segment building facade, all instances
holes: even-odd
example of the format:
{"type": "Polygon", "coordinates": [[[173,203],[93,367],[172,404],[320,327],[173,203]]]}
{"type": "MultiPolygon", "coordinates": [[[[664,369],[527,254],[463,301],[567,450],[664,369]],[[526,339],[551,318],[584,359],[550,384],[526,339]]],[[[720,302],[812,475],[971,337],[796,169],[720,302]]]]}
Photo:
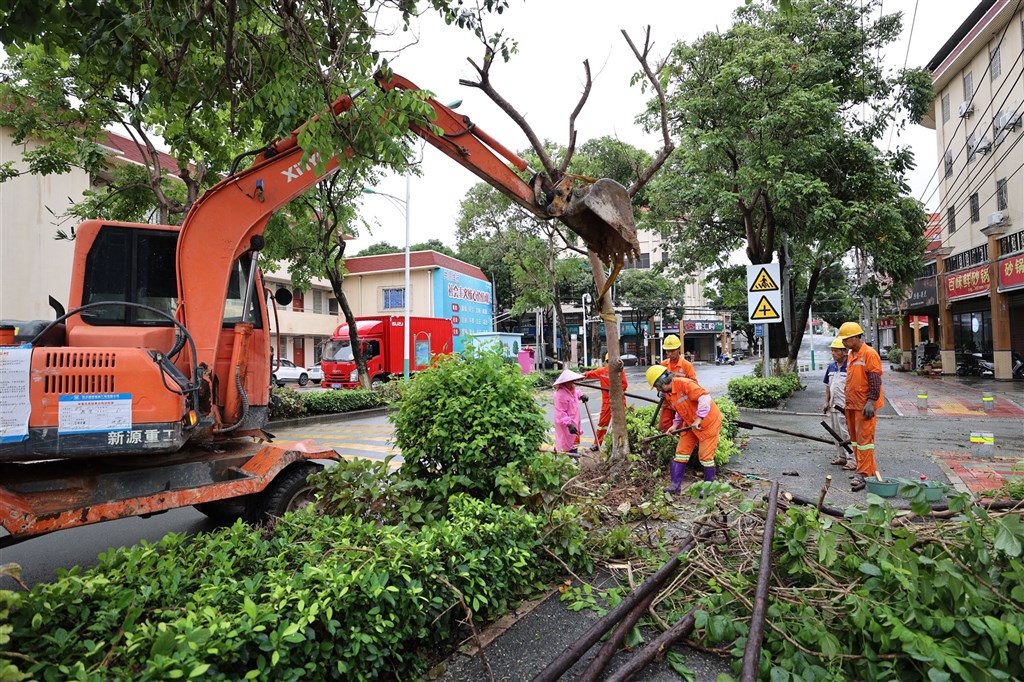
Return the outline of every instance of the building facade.
{"type": "Polygon", "coordinates": [[[927,315],[929,329],[939,329],[931,339],[939,344],[943,373],[954,373],[958,354],[970,352],[992,353],[996,379],[1011,379],[1013,352],[1024,355],[1024,150],[1021,120],[1024,109],[1024,11],[1016,0],[982,0],[929,63],[935,94],[932,111],[923,124],[935,129],[940,161],[938,170],[942,208],[937,233],[940,240],[929,245],[931,255],[921,276],[915,283],[901,325],[900,346],[908,352],[912,343],[911,315],[927,315]]]}
{"type": "MultiPolygon", "coordinates": [[[[410,252],[409,277],[410,316],[448,318],[453,324],[453,351],[461,353],[472,334],[494,331],[493,287],[480,268],[435,251],[410,252]]],[[[380,255],[348,258],[345,262],[347,272],[344,282],[345,294],[355,316],[388,315],[402,315],[406,311],[405,253],[393,253],[380,255]]]]}

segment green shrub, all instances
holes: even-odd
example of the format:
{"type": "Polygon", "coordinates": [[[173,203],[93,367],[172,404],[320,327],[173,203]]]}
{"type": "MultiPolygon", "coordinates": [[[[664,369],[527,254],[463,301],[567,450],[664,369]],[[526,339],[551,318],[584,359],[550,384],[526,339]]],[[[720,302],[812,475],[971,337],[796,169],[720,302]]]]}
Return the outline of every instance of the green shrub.
{"type": "Polygon", "coordinates": [[[272,389],[268,415],[269,420],[280,420],[301,417],[306,413],[306,407],[301,393],[292,389],[284,387],[280,387],[272,389]]]}
{"type": "Polygon", "coordinates": [[[887,360],[891,363],[898,365],[902,364],[903,353],[902,349],[897,345],[892,345],[887,352],[887,360]]]}
{"type": "Polygon", "coordinates": [[[424,495],[431,498],[445,499],[454,492],[466,492],[481,498],[495,493],[495,472],[510,462],[527,462],[538,454],[548,431],[544,413],[533,397],[531,386],[516,366],[505,364],[498,353],[471,349],[460,356],[446,356],[439,359],[435,366],[416,374],[404,390],[399,409],[390,416],[395,426],[396,442],[404,457],[403,474],[427,483],[424,495]]]}
{"type": "Polygon", "coordinates": [[[382,383],[372,390],[379,395],[384,404],[392,405],[398,403],[401,399],[403,389],[405,385],[404,381],[395,380],[382,383]]]}
{"type": "Polygon", "coordinates": [[[448,641],[466,615],[458,603],[457,590],[478,619],[494,618],[532,587],[539,576],[537,553],[540,520],[531,514],[463,496],[451,498],[449,517],[414,530],[404,526],[384,526],[356,517],[324,517],[307,510],[289,515],[270,529],[257,530],[239,523],[207,535],[168,535],[158,543],[111,550],[100,557],[99,565],[84,572],[77,568],[6,603],[9,608],[0,643],[0,666],[7,679],[18,679],[10,664],[37,680],[162,680],[178,678],[211,680],[418,679],[434,651],[448,641]]]}
{"type": "Polygon", "coordinates": [[[353,390],[333,390],[317,392],[310,392],[303,394],[303,398],[306,411],[313,414],[338,413],[378,407],[386,403],[379,392],[371,390],[355,389],[353,390]]]}
{"type": "MultiPolygon", "coordinates": [[[[737,406],[752,408],[770,408],[775,407],[794,392],[794,374],[788,374],[781,377],[741,377],[730,380],[727,385],[729,397],[737,406]]],[[[795,385],[799,387],[799,378],[795,376],[795,385]]]]}

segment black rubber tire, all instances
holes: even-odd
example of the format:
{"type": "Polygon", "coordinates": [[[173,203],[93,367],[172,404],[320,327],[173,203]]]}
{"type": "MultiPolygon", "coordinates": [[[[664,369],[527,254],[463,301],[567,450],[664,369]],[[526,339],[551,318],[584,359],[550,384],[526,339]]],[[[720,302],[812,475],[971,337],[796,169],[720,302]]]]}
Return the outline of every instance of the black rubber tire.
{"type": "Polygon", "coordinates": [[[279,381],[275,374],[271,376],[271,384],[277,387],[282,387],[286,384],[285,383],[284,381],[279,381]]]}
{"type": "Polygon", "coordinates": [[[244,497],[227,500],[222,500],[192,505],[195,509],[209,518],[219,523],[229,524],[240,518],[245,518],[249,501],[249,497],[244,497]]]}
{"type": "Polygon", "coordinates": [[[281,473],[277,477],[263,493],[260,497],[255,510],[255,521],[260,522],[266,521],[272,518],[279,518],[289,511],[295,510],[313,503],[313,487],[306,482],[310,474],[320,470],[319,466],[313,464],[304,463],[291,465],[281,473]]]}
{"type": "Polygon", "coordinates": [[[376,389],[381,387],[387,382],[387,378],[382,376],[376,376],[371,379],[371,388],[376,389]]]}
{"type": "Polygon", "coordinates": [[[302,387],[306,386],[309,382],[309,378],[307,374],[304,373],[299,375],[298,381],[298,385],[302,387]]]}

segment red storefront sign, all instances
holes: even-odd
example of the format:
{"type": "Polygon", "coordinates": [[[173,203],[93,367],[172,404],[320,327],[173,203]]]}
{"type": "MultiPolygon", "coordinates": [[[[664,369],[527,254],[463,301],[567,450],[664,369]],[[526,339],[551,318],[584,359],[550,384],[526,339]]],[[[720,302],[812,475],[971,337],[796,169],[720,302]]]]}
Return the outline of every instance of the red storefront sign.
{"type": "Polygon", "coordinates": [[[998,290],[1002,291],[1015,289],[1024,287],[1024,253],[1004,258],[999,261],[998,280],[998,290]]]}
{"type": "Polygon", "coordinates": [[[989,267],[985,265],[945,275],[947,300],[953,300],[987,294],[990,290],[990,280],[989,267]]]}
{"type": "Polygon", "coordinates": [[[896,322],[895,318],[891,317],[882,317],[878,319],[878,329],[892,329],[896,328],[896,322]]]}

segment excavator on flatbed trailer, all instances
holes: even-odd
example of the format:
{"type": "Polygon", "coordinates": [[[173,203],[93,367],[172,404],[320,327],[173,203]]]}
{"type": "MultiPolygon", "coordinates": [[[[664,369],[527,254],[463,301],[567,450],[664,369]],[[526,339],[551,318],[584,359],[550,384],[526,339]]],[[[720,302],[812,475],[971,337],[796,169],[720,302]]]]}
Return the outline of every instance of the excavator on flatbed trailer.
{"type": "MultiPolygon", "coordinates": [[[[274,212],[337,169],[346,156],[338,153],[318,169],[315,154],[304,154],[298,143],[300,129],[252,154],[250,167],[236,170],[201,196],[179,227],[92,220],[78,226],[68,311],[52,321],[0,322],[0,384],[4,387],[0,420],[0,525],[6,532],[0,546],[48,532],[129,516],[144,516],[191,504],[213,517],[243,516],[254,521],[311,501],[306,477],[338,454],[311,441],[277,444],[266,430],[272,362],[267,296],[259,264],[265,226],[274,212]]],[[[411,126],[413,131],[540,218],[561,220],[607,262],[639,255],[629,197],[619,183],[605,179],[578,187],[573,177],[549,178],[536,172],[526,181],[501,159],[523,173],[528,165],[464,117],[430,97],[440,135],[425,122],[411,126]]],[[[419,90],[414,84],[394,74],[377,76],[381,90],[419,90]]],[[[352,108],[353,99],[343,95],[332,104],[335,116],[352,108]]]]}

